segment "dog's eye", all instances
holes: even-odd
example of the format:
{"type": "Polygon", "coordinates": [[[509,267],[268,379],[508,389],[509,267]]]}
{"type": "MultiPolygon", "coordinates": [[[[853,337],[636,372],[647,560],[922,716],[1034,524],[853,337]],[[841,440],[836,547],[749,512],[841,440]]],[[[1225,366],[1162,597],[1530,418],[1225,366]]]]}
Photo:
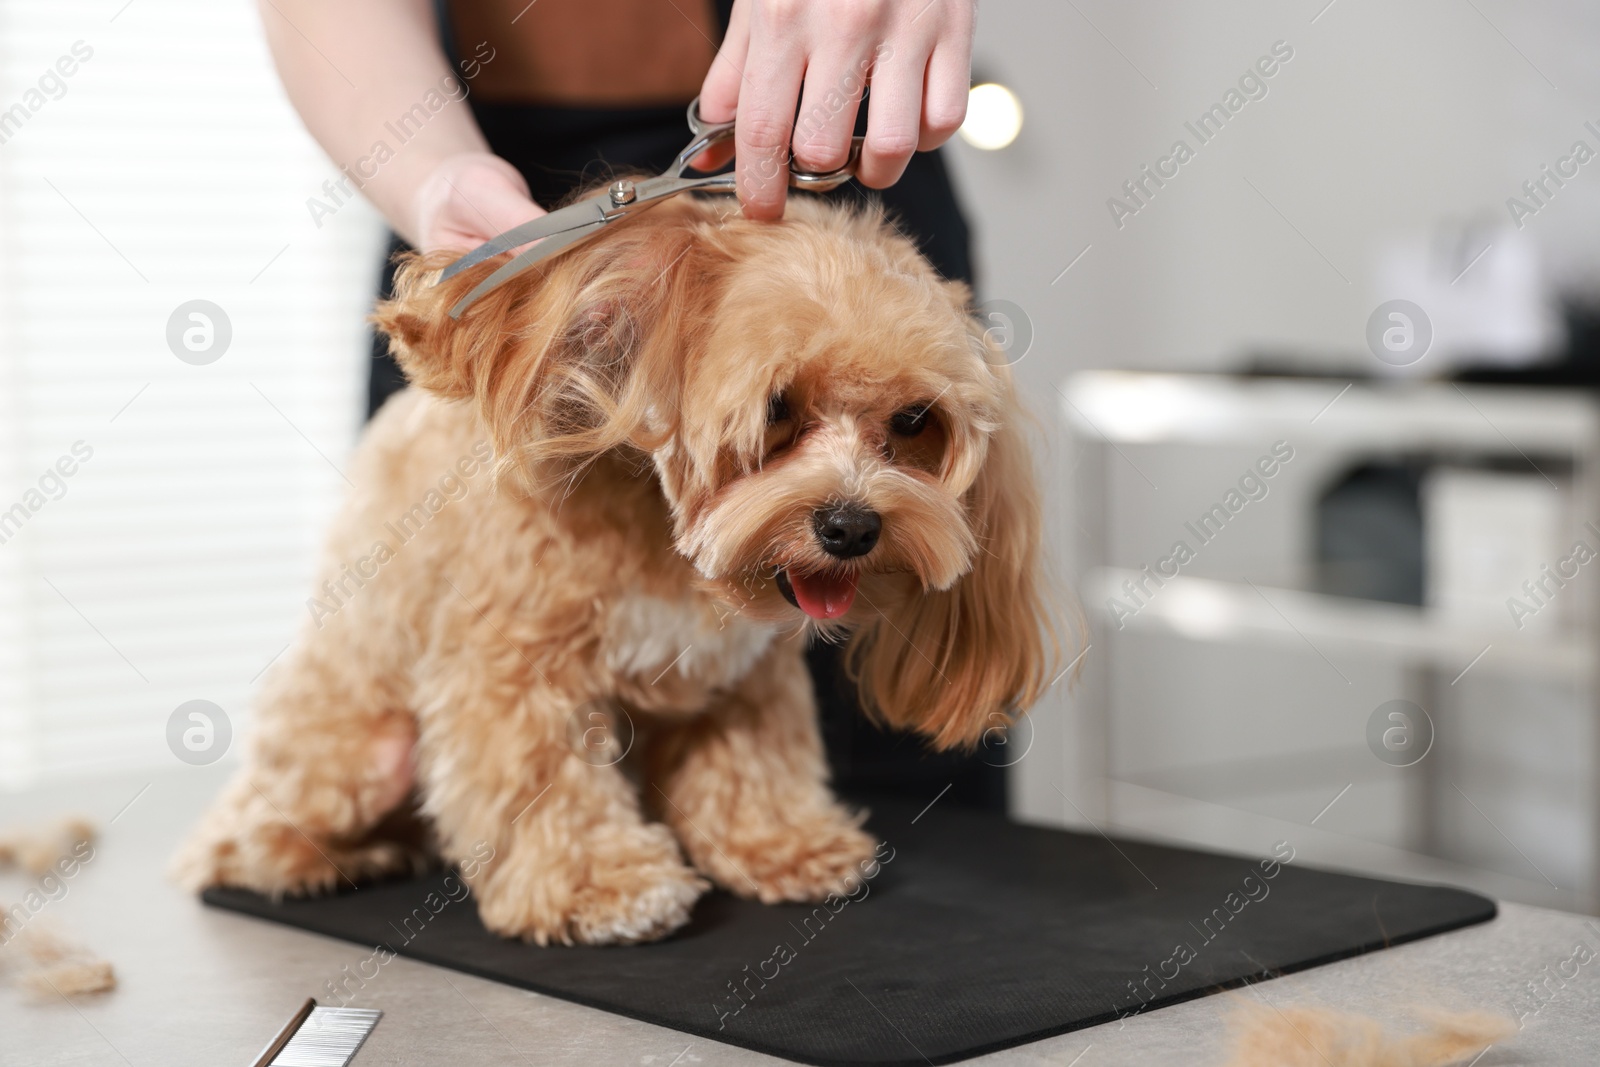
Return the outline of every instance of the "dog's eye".
{"type": "Polygon", "coordinates": [[[791,417],[790,409],[785,395],[781,392],[772,395],[769,400],[767,412],[767,424],[771,426],[787,420],[791,417]]]}
{"type": "Polygon", "coordinates": [[[905,437],[916,437],[926,428],[930,409],[928,405],[917,405],[903,409],[892,416],[889,425],[894,434],[905,437]]]}

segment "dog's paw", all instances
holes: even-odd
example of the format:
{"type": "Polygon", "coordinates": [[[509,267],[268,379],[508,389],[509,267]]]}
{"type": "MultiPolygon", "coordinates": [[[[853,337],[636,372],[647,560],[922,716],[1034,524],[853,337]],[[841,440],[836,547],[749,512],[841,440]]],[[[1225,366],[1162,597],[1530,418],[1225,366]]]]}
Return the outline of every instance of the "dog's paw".
{"type": "Polygon", "coordinates": [[[426,867],[425,855],[394,842],[375,842],[352,848],[325,842],[320,847],[287,823],[258,825],[236,836],[195,836],[173,857],[167,875],[179,885],[193,892],[218,885],[243,888],[274,897],[308,895],[355,887],[360,881],[404,871],[419,872],[426,867]]]}
{"type": "Polygon", "coordinates": [[[711,886],[681,862],[673,869],[658,871],[653,882],[622,886],[590,887],[580,894],[567,920],[567,928],[573,942],[588,944],[636,943],[658,940],[687,923],[695,903],[711,886]]]}
{"type": "Polygon", "coordinates": [[[797,825],[773,826],[770,833],[718,842],[718,847],[696,849],[698,866],[719,884],[733,893],[767,903],[820,901],[830,894],[851,894],[876,867],[874,838],[859,828],[859,821],[836,807],[797,825]]]}
{"type": "Polygon", "coordinates": [[[408,870],[421,871],[428,858],[418,850],[393,841],[373,840],[349,846],[322,834],[316,841],[257,792],[234,784],[197,827],[169,863],[167,874],[179,885],[194,892],[217,885],[244,888],[275,897],[311,894],[352,887],[362,879],[408,870]]]}
{"type": "Polygon", "coordinates": [[[640,826],[608,834],[606,840],[577,842],[573,849],[556,854],[514,846],[504,860],[473,886],[484,926],[503,936],[515,937],[541,944],[621,944],[656,941],[687,923],[696,900],[711,886],[683,861],[672,835],[662,826],[640,826]]]}

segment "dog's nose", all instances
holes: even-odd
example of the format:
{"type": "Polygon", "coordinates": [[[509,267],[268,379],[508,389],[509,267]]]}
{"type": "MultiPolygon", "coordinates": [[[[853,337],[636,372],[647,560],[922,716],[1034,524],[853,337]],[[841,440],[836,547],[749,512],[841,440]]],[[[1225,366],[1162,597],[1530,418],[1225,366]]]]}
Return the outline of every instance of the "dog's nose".
{"type": "Polygon", "coordinates": [[[878,541],[882,526],[881,519],[875,511],[853,502],[819,509],[814,514],[814,530],[821,547],[829,554],[840,559],[849,559],[865,555],[871,551],[878,541]]]}

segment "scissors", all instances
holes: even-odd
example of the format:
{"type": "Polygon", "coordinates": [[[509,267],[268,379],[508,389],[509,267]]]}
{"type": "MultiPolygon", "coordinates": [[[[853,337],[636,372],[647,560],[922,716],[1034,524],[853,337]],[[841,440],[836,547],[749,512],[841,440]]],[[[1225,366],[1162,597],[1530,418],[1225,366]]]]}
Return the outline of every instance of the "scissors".
{"type": "MultiPolygon", "coordinates": [[[[688,107],[686,116],[693,138],[660,176],[644,179],[620,179],[598,193],[502,233],[446,267],[439,278],[441,282],[495,256],[533,242],[538,242],[497,269],[451,308],[450,316],[457,319],[469,305],[534,265],[558,255],[604,232],[609,225],[624,221],[680,193],[692,191],[735,192],[734,173],[686,176],[692,161],[708,149],[734,138],[735,122],[707,123],[700,118],[698,97],[688,107]]],[[[795,188],[821,192],[836,188],[855,175],[864,138],[858,136],[853,138],[846,165],[829,172],[812,172],[796,168],[791,158],[787,184],[795,188]]]]}

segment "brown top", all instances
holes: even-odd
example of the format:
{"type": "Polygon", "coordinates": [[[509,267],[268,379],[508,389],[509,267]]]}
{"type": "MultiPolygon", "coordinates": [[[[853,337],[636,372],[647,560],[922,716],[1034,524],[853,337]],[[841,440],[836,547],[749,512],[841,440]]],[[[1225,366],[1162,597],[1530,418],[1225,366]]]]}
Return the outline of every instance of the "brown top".
{"type": "Polygon", "coordinates": [[[485,101],[580,106],[641,106],[682,102],[696,95],[713,58],[720,29],[710,0],[526,0],[457,0],[449,6],[461,59],[490,55],[479,43],[486,42],[495,51],[473,80],[473,92],[485,101]]]}

